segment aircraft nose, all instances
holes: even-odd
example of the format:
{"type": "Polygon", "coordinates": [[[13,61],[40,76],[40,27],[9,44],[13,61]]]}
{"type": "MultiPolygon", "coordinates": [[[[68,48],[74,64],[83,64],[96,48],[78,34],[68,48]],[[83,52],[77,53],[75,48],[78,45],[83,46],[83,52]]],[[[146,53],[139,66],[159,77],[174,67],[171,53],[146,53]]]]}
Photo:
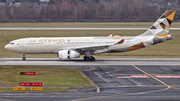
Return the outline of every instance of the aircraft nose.
{"type": "Polygon", "coordinates": [[[8,44],[3,47],[8,50],[10,49],[10,46],[8,44]]]}

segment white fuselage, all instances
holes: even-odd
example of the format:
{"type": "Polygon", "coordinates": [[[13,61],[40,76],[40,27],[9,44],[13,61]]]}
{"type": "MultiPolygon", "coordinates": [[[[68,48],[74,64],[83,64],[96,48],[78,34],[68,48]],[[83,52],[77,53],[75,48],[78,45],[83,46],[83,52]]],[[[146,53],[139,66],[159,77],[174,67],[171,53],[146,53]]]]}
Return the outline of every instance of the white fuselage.
{"type": "MultiPolygon", "coordinates": [[[[112,44],[117,42],[120,40],[116,39],[107,37],[50,37],[46,38],[28,38],[18,39],[10,42],[10,44],[8,44],[4,47],[8,50],[11,51],[18,53],[29,54],[57,54],[59,50],[69,48],[69,47],[71,48],[79,46],[85,46],[99,44],[112,44]]],[[[125,46],[123,47],[127,49],[123,49],[122,47],[115,47],[118,45],[111,46],[108,48],[108,52],[111,52],[111,50],[116,50],[121,49],[121,51],[125,51],[128,50],[128,44],[124,45],[121,44],[121,46],[125,46]]]]}

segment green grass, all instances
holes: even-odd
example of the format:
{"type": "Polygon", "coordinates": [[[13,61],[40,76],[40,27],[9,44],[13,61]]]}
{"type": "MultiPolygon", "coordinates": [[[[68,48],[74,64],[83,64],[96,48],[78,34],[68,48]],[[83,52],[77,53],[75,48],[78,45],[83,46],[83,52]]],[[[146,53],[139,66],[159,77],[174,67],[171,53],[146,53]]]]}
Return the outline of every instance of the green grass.
{"type": "Polygon", "coordinates": [[[98,57],[105,58],[103,57],[110,58],[180,58],[180,47],[178,47],[178,45],[180,46],[180,44],[171,44],[164,43],[160,44],[157,44],[157,45],[146,48],[133,51],[121,53],[115,53],[103,54],[97,55],[98,57]]]}
{"type": "MultiPolygon", "coordinates": [[[[91,30],[46,30],[48,31],[35,30],[37,31],[21,30],[10,31],[6,30],[0,30],[0,58],[20,58],[23,56],[20,54],[16,53],[5,50],[4,47],[7,44],[11,41],[17,39],[21,38],[34,37],[80,37],[85,36],[83,37],[94,36],[107,36],[111,34],[122,36],[135,36],[143,33],[146,30],[120,30],[122,31],[114,30],[110,30],[106,31],[102,30],[103,31],[97,30],[99,31],[91,30]]],[[[179,53],[180,49],[179,44],[180,46],[180,31],[176,30],[170,30],[170,34],[171,34],[176,37],[171,40],[167,42],[161,43],[157,45],[142,49],[129,52],[119,53],[104,54],[96,55],[97,58],[101,58],[108,57],[118,58],[123,57],[121,58],[136,57],[163,57],[175,57],[180,58],[180,54],[179,53]]],[[[96,27],[110,27],[114,28],[119,27],[147,27],[147,28],[153,24],[153,22],[133,22],[121,23],[117,22],[101,23],[86,23],[88,22],[80,23],[75,23],[71,22],[63,23],[65,22],[61,23],[2,23],[1,22],[0,27],[96,27]]],[[[40,54],[36,55],[32,54],[28,55],[27,53],[26,57],[29,58],[56,58],[58,57],[54,54],[40,54]]],[[[180,23],[174,23],[173,22],[172,27],[180,27],[180,23]]]]}
{"type": "MultiPolygon", "coordinates": [[[[90,87],[95,86],[91,83],[85,78],[83,76],[79,71],[80,70],[67,68],[57,67],[39,66],[0,66],[0,87],[16,87],[19,86],[20,81],[21,82],[42,82],[43,84],[42,88],[43,87],[76,87],[81,86],[86,87],[90,87]],[[36,72],[36,75],[20,75],[20,72],[36,72]]],[[[67,88],[43,88],[43,90],[38,92],[58,91],[66,91],[69,89],[67,88]]],[[[13,89],[6,88],[1,88],[0,90],[0,92],[5,92],[13,91],[13,89]],[[1,90],[2,89],[2,91],[1,90]]],[[[27,88],[26,92],[30,90],[30,88],[27,88]]]]}
{"type": "MultiPolygon", "coordinates": [[[[90,27],[94,28],[99,27],[108,27],[112,28],[123,27],[130,27],[134,28],[135,26],[135,28],[140,27],[148,28],[155,22],[50,22],[46,23],[48,22],[44,22],[42,23],[0,23],[0,27],[90,27]]],[[[174,22],[173,21],[172,27],[180,27],[180,23],[174,22]]]]}
{"type": "MultiPolygon", "coordinates": [[[[51,31],[0,31],[0,57],[3,58],[21,58],[22,56],[22,55],[17,53],[11,52],[5,49],[4,48],[5,45],[9,43],[9,41],[14,40],[19,38],[34,37],[73,37],[92,36],[107,36],[110,34],[118,35],[123,36],[135,36],[141,34],[146,31],[141,30],[129,31],[125,30],[119,31],[115,30],[101,31],[97,31],[89,30],[91,31],[84,30],[80,31],[76,30],[68,31],[53,31],[49,30],[51,31]],[[6,35],[3,34],[6,33],[6,35]]],[[[104,54],[97,55],[94,57],[101,58],[107,57],[112,58],[117,58],[140,57],[145,57],[143,58],[150,57],[157,57],[161,58],[168,57],[180,58],[180,36],[180,31],[173,30],[168,33],[174,35],[172,36],[177,36],[172,39],[172,40],[162,43],[146,48],[129,52],[120,53],[116,53],[104,54]]],[[[56,58],[58,57],[54,54],[27,54],[26,57],[29,58],[56,58]]]]}
{"type": "Polygon", "coordinates": [[[63,23],[65,22],[60,23],[62,22],[55,23],[49,22],[51,23],[4,23],[0,24],[0,27],[142,27],[151,26],[152,22],[142,23],[135,22],[131,23],[132,22],[128,23],[121,23],[117,22],[103,23],[104,22],[99,23],[95,23],[91,22],[93,23],[81,22],[82,23],[74,22],[69,22],[63,23]]]}

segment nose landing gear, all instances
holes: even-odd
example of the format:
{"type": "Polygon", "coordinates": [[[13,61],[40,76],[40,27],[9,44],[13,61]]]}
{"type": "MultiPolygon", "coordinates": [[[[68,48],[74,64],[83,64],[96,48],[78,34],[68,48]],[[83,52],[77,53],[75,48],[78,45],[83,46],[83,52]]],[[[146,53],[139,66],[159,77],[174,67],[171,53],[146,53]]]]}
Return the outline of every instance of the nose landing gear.
{"type": "Polygon", "coordinates": [[[23,54],[23,56],[22,60],[25,61],[26,59],[25,54],[23,54]]]}

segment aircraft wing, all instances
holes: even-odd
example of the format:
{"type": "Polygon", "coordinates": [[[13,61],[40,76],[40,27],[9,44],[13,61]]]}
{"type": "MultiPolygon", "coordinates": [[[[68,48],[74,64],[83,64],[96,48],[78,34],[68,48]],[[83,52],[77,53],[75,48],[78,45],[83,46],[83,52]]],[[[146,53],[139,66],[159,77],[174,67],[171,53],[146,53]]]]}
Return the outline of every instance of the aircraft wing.
{"type": "Polygon", "coordinates": [[[95,45],[81,46],[74,47],[73,50],[81,50],[82,51],[89,50],[93,51],[106,48],[115,44],[95,44],[95,45]]]}
{"type": "Polygon", "coordinates": [[[65,50],[79,50],[84,51],[88,50],[93,51],[106,49],[110,46],[114,45],[121,44],[124,42],[124,39],[121,40],[116,43],[110,44],[98,44],[90,45],[82,46],[70,47],[66,47],[61,50],[67,49],[65,50]]]}

